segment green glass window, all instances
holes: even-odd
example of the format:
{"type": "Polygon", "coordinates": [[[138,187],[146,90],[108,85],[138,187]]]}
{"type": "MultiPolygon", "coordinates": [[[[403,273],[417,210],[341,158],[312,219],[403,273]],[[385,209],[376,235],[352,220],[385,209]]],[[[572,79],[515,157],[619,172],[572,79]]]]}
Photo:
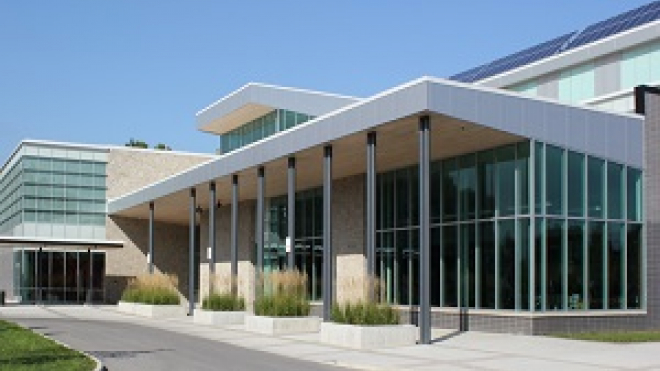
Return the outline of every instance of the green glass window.
{"type": "Polygon", "coordinates": [[[535,176],[534,174],[535,181],[535,210],[536,214],[544,214],[544,205],[543,201],[544,197],[543,193],[545,188],[544,185],[544,178],[545,172],[544,168],[545,160],[545,149],[543,143],[535,142],[535,176]]]}
{"type": "Polygon", "coordinates": [[[473,155],[462,156],[459,160],[460,172],[459,200],[460,198],[460,220],[474,220],[476,216],[476,179],[475,156],[473,155]]]}
{"type": "Polygon", "coordinates": [[[503,220],[498,223],[499,228],[498,232],[499,276],[499,302],[498,309],[515,309],[515,296],[516,292],[515,277],[515,264],[516,260],[515,249],[515,220],[511,219],[503,220]]]}
{"type": "Polygon", "coordinates": [[[588,296],[589,309],[604,309],[604,287],[603,283],[605,282],[604,267],[604,223],[600,222],[589,222],[588,227],[588,296]]]}
{"type": "Polygon", "coordinates": [[[642,305],[642,269],[643,265],[642,256],[642,224],[628,224],[627,229],[627,247],[626,245],[627,255],[626,261],[627,267],[627,309],[639,309],[642,305]]]}
{"type": "Polygon", "coordinates": [[[442,183],[443,195],[443,221],[448,222],[457,220],[458,198],[457,190],[460,179],[459,178],[460,173],[458,168],[456,159],[452,159],[443,161],[442,171],[443,175],[442,183]]]}
{"type": "Polygon", "coordinates": [[[495,214],[495,176],[494,153],[493,151],[486,151],[478,154],[478,188],[479,196],[478,203],[479,217],[483,219],[492,218],[495,214]]]}
{"type": "Polygon", "coordinates": [[[407,230],[398,230],[395,234],[397,260],[398,274],[398,285],[397,289],[398,297],[398,303],[405,305],[410,304],[412,287],[411,286],[411,273],[412,275],[410,256],[410,243],[409,236],[410,232],[407,230]]]}
{"type": "Polygon", "coordinates": [[[441,227],[436,227],[431,229],[430,254],[430,281],[431,287],[430,300],[431,306],[439,307],[441,304],[440,298],[442,289],[440,285],[441,283],[441,251],[442,253],[441,244],[441,227]]]}
{"type": "Polygon", "coordinates": [[[520,309],[525,310],[529,310],[529,298],[530,256],[529,248],[530,248],[529,240],[530,236],[530,223],[529,219],[520,219],[518,222],[518,239],[517,243],[518,253],[518,258],[517,263],[519,271],[520,277],[518,294],[520,297],[520,309]]]}
{"type": "Polygon", "coordinates": [[[529,214],[529,170],[530,148],[530,142],[522,142],[517,145],[517,159],[516,163],[518,175],[518,197],[519,207],[518,214],[529,214]]]}
{"type": "Polygon", "coordinates": [[[623,299],[624,289],[623,287],[624,279],[623,275],[625,271],[623,254],[624,246],[624,223],[608,223],[608,239],[607,243],[608,247],[607,251],[608,265],[608,286],[609,296],[608,309],[623,309],[623,299]]]}
{"type": "Polygon", "coordinates": [[[447,307],[457,307],[458,270],[458,246],[457,225],[452,225],[443,227],[443,251],[442,255],[443,277],[443,305],[447,307]]]}
{"type": "Polygon", "coordinates": [[[515,146],[506,146],[498,149],[496,153],[497,163],[497,180],[498,206],[499,216],[504,216],[513,215],[515,211],[515,146]]]}
{"type": "Polygon", "coordinates": [[[580,217],[584,216],[585,194],[585,157],[581,154],[569,151],[568,154],[568,215],[571,216],[580,217]]]}
{"type": "Polygon", "coordinates": [[[635,221],[642,221],[642,188],[641,171],[628,167],[627,170],[627,214],[628,220],[635,221]]]}
{"type": "Polygon", "coordinates": [[[564,192],[563,188],[564,184],[563,159],[564,153],[563,149],[548,145],[546,149],[546,214],[553,215],[564,215],[564,209],[563,206],[564,192]]]}
{"type": "Polygon", "coordinates": [[[495,309],[495,234],[493,222],[483,222],[479,224],[479,240],[481,268],[480,287],[480,307],[495,309]]]}
{"type": "Polygon", "coordinates": [[[465,223],[460,225],[461,237],[461,272],[462,277],[461,284],[462,284],[461,291],[462,305],[474,308],[475,306],[475,280],[476,276],[475,269],[476,256],[475,251],[476,244],[475,227],[475,223],[465,223]]]}
{"type": "Polygon", "coordinates": [[[439,162],[433,162],[431,166],[430,205],[430,215],[431,223],[434,224],[441,222],[441,190],[442,178],[441,163],[439,162]]]}
{"type": "Polygon", "coordinates": [[[547,219],[546,244],[546,305],[548,310],[558,310],[563,309],[562,299],[563,297],[563,275],[564,237],[565,221],[558,219],[547,219]]]}
{"type": "Polygon", "coordinates": [[[590,157],[588,159],[588,189],[587,193],[588,201],[588,216],[596,218],[604,218],[604,187],[605,161],[596,158],[590,157]]]}
{"type": "Polygon", "coordinates": [[[585,309],[584,276],[584,259],[585,223],[581,220],[568,220],[568,239],[567,274],[568,290],[567,297],[568,309],[585,309]]]}
{"type": "Polygon", "coordinates": [[[288,111],[284,110],[286,111],[283,111],[284,117],[284,125],[285,129],[293,128],[296,124],[296,116],[295,112],[288,111]]]}
{"type": "Polygon", "coordinates": [[[397,226],[402,227],[406,227],[410,225],[410,200],[409,198],[410,194],[409,188],[410,186],[408,173],[409,169],[396,170],[396,187],[395,191],[396,199],[396,214],[397,226]]]}
{"type": "Polygon", "coordinates": [[[608,219],[623,219],[623,167],[618,164],[609,162],[607,166],[607,193],[608,219]]]}

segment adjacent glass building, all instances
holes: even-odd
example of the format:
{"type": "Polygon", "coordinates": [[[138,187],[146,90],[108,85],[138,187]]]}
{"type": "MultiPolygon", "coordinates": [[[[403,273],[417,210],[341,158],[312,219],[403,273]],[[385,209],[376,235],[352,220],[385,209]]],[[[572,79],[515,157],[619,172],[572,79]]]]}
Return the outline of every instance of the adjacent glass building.
{"type": "MultiPolygon", "coordinates": [[[[85,240],[105,240],[107,156],[107,149],[88,146],[59,145],[52,143],[27,142],[22,144],[0,173],[0,235],[19,237],[40,238],[64,241],[68,239],[85,240]]],[[[105,253],[98,251],[91,252],[91,258],[86,251],[74,251],[68,248],[59,250],[45,247],[40,254],[38,249],[16,246],[11,254],[3,254],[5,258],[12,259],[14,297],[24,302],[34,302],[37,297],[44,302],[81,302],[87,299],[87,291],[92,283],[91,299],[99,301],[104,298],[105,253]]]]}

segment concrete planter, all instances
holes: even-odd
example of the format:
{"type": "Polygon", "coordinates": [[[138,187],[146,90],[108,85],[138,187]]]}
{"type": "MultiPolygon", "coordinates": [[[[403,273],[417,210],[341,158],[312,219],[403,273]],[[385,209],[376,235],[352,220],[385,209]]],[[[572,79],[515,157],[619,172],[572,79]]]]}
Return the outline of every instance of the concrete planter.
{"type": "Polygon", "coordinates": [[[332,345],[346,347],[356,349],[363,349],[386,348],[414,345],[416,344],[418,330],[416,326],[410,325],[393,325],[363,326],[325,322],[321,324],[321,342],[332,345]]]}
{"type": "Polygon", "coordinates": [[[152,318],[162,318],[181,317],[186,316],[187,313],[184,307],[180,305],[155,305],[125,302],[119,301],[117,308],[119,312],[152,318]]]}
{"type": "Polygon", "coordinates": [[[271,317],[263,316],[249,315],[245,317],[245,325],[247,331],[270,335],[281,335],[318,332],[321,324],[321,319],[315,316],[303,317],[271,317]]]}
{"type": "Polygon", "coordinates": [[[216,326],[224,326],[231,325],[244,324],[245,320],[245,311],[213,311],[200,309],[196,309],[194,313],[194,322],[198,324],[202,324],[216,326]]]}

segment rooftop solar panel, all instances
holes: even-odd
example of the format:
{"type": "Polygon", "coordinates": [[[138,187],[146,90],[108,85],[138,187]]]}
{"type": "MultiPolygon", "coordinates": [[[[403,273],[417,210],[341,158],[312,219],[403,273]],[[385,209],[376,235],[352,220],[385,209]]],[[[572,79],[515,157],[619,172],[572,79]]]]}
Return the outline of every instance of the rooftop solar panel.
{"type": "Polygon", "coordinates": [[[599,22],[580,30],[569,33],[548,41],[463,72],[450,77],[450,79],[463,82],[475,82],[537,61],[605,38],[631,29],[656,20],[660,19],[660,1],[655,1],[646,5],[599,22]]]}

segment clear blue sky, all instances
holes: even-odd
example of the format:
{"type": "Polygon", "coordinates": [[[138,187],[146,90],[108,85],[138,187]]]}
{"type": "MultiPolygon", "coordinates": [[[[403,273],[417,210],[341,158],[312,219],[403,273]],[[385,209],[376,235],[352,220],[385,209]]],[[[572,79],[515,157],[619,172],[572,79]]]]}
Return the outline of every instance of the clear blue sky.
{"type": "Polygon", "coordinates": [[[132,137],[152,144],[163,142],[178,150],[211,153],[217,146],[217,137],[196,131],[194,113],[249,81],[256,81],[364,97],[423,75],[445,77],[649,2],[630,0],[556,0],[552,1],[506,0],[449,1],[427,0],[362,0],[303,1],[275,0],[196,1],[146,0],[67,1],[0,0],[0,163],[4,162],[19,141],[26,138],[104,144],[123,144],[132,137]]]}

